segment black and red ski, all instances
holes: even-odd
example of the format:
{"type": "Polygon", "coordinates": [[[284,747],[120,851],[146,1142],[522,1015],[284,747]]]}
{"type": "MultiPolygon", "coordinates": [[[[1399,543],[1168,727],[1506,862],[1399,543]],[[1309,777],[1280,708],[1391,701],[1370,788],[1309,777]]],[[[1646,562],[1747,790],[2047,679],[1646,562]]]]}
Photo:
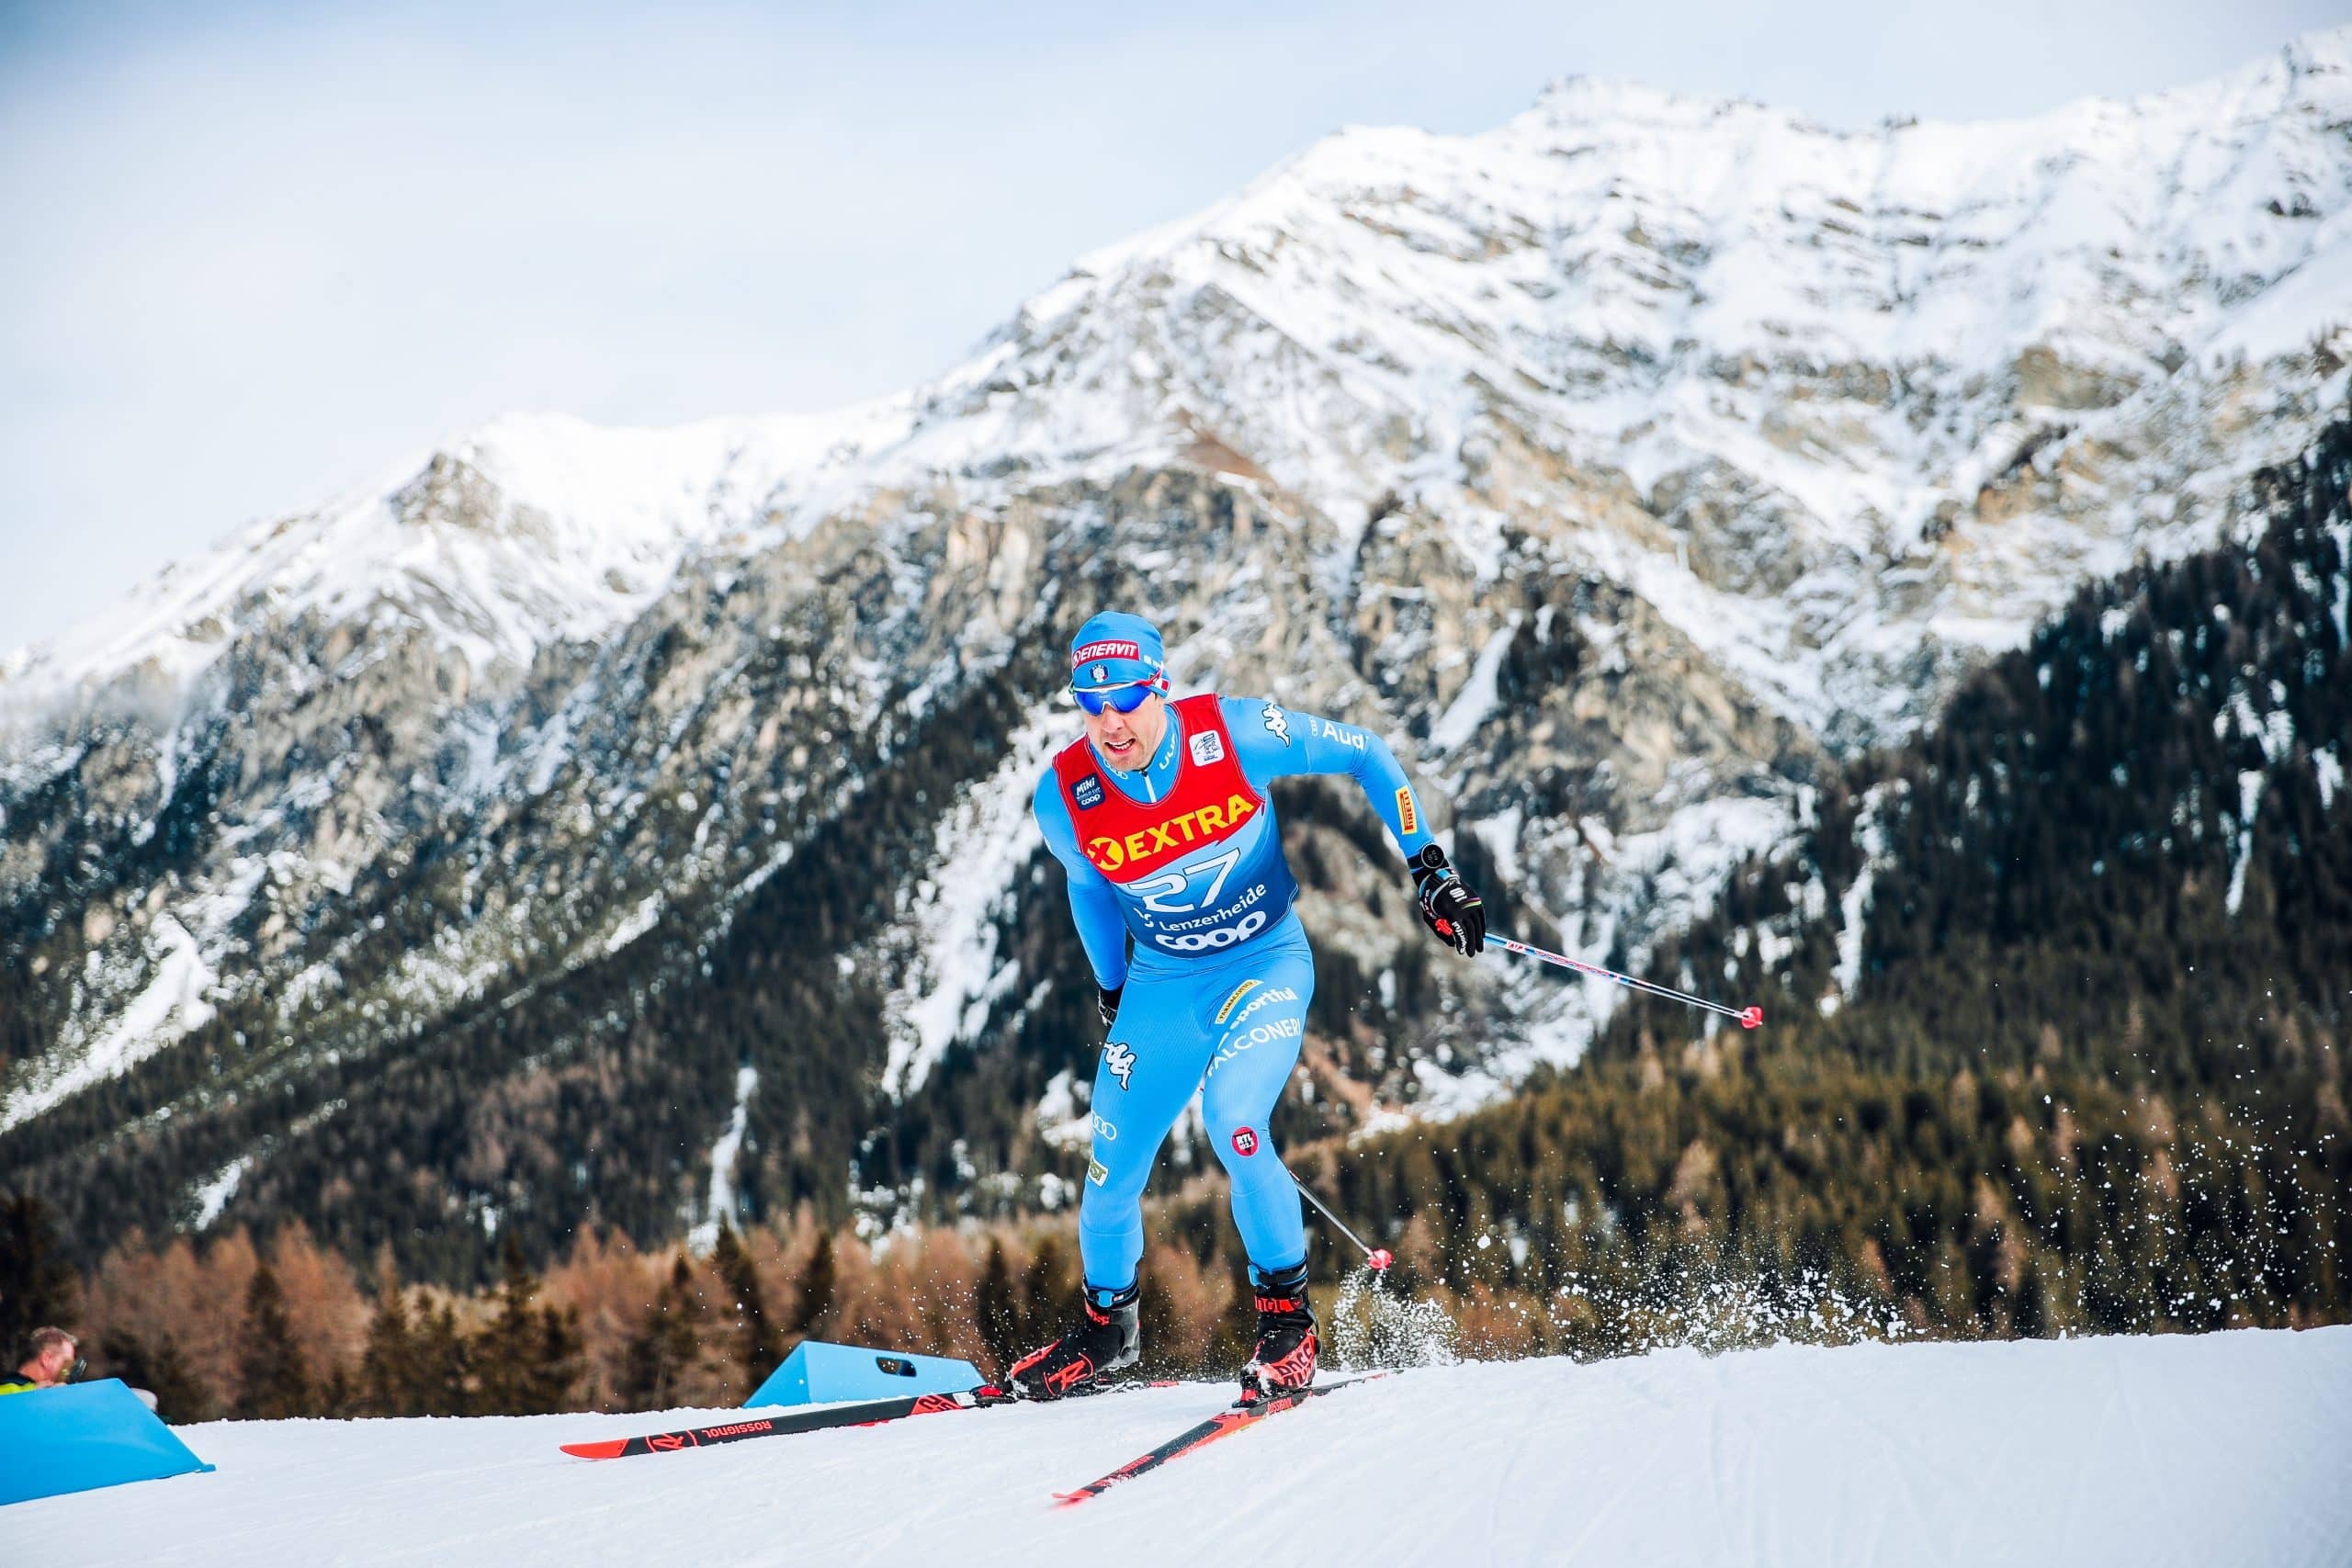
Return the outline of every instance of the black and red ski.
{"type": "Polygon", "coordinates": [[[1102,1477],[1077,1489],[1054,1495],[1060,1507],[1071,1507],[1100,1495],[1114,1484],[1138,1476],[1264,1419],[1306,1403],[1309,1399],[1382,1376],[1376,1372],[1332,1382],[1317,1384],[1256,1401],[1233,1405],[1102,1477]]]}
{"type": "Polygon", "coordinates": [[[561,1444],[562,1451],[578,1457],[601,1460],[676,1450],[754,1438],[884,1423],[910,1416],[1012,1403],[1016,1396],[986,1384],[969,1390],[902,1397],[780,1415],[753,1416],[708,1427],[599,1441],[561,1444]]]}
{"type": "MultiPolygon", "coordinates": [[[[761,1438],[884,1424],[914,1416],[1035,1402],[989,1384],[967,1390],[902,1397],[773,1416],[758,1416],[703,1427],[620,1438],[559,1445],[565,1453],[597,1460],[670,1451],[761,1438]]],[[[1177,1386],[1170,1381],[1145,1381],[1086,1388],[1062,1397],[1090,1397],[1137,1389],[1177,1386]]]]}

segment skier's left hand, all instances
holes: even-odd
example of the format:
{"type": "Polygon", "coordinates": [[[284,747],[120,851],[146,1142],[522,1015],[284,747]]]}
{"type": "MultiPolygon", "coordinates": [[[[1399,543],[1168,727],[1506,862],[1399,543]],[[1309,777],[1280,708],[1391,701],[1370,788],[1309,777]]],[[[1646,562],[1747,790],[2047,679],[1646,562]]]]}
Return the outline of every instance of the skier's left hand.
{"type": "Polygon", "coordinates": [[[1098,1011],[1106,1034],[1114,1025],[1122,997],[1124,987],[1104,988],[1098,986],[1098,1011]]]}
{"type": "Polygon", "coordinates": [[[1421,851],[1412,864],[1419,913],[1430,930],[1464,957],[1476,957],[1484,950],[1486,927],[1483,902],[1451,866],[1442,850],[1432,842],[1421,851]]]}

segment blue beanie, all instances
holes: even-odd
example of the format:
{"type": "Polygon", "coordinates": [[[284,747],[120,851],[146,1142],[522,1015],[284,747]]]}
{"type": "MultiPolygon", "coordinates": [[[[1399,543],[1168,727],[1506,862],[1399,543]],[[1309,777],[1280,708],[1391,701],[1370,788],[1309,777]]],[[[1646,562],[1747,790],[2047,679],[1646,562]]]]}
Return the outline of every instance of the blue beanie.
{"type": "Polygon", "coordinates": [[[1097,691],[1155,681],[1164,693],[1167,686],[1162,640],[1155,626],[1138,615],[1117,612],[1102,612],[1090,618],[1074,637],[1070,649],[1072,690],[1097,691]]]}

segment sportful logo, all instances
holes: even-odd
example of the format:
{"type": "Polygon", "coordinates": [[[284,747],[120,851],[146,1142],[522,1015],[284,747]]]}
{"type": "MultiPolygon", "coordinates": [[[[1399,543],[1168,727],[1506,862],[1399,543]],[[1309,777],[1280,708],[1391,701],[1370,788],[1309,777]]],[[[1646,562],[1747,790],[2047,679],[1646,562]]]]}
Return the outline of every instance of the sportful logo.
{"type": "MultiPolygon", "coordinates": [[[[1299,999],[1297,991],[1289,987],[1274,987],[1253,998],[1240,1010],[1234,1022],[1238,1025],[1266,1006],[1284,1002],[1295,1002],[1299,999]]],[[[1222,1025],[1226,1021],[1221,1014],[1216,1021],[1222,1025]]]]}
{"type": "Polygon", "coordinates": [[[1208,765],[1223,760],[1226,754],[1221,737],[1213,730],[1193,735],[1189,739],[1190,753],[1194,764],[1208,765]]]}
{"type": "MultiPolygon", "coordinates": [[[[1104,640],[1084,645],[1073,650],[1071,660],[1073,669],[1093,660],[1115,659],[1141,660],[1142,654],[1138,644],[1132,641],[1104,640]]],[[[1096,679],[1103,678],[1098,671],[1096,679]]]]}
{"type": "Polygon", "coordinates": [[[1224,806],[1207,805],[1119,839],[1101,835],[1087,841],[1084,850],[1088,859],[1100,870],[1110,874],[1128,865],[1148,866],[1212,835],[1238,827],[1256,812],[1257,805],[1248,797],[1234,793],[1224,806]]]}
{"type": "Polygon", "coordinates": [[[1130,1087],[1130,1077],[1136,1064],[1136,1057],[1130,1047],[1122,1043],[1111,1042],[1105,1045],[1102,1060],[1103,1067],[1116,1077],[1123,1091],[1130,1087]]]}
{"type": "Polygon", "coordinates": [[[1285,749],[1291,745],[1291,739],[1286,715],[1282,708],[1272,703],[1265,703],[1263,706],[1264,713],[1263,719],[1264,727],[1278,738],[1285,749]]]}

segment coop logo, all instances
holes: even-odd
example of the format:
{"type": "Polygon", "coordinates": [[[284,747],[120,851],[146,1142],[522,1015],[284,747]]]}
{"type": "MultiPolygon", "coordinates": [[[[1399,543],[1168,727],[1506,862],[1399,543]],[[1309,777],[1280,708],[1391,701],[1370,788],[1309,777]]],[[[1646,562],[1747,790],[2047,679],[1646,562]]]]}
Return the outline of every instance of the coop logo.
{"type": "Polygon", "coordinates": [[[1136,1057],[1131,1048],[1123,1043],[1110,1042],[1105,1046],[1102,1060],[1103,1068],[1115,1077],[1123,1091],[1130,1088],[1130,1077],[1136,1065],[1136,1057]]]}
{"type": "Polygon", "coordinates": [[[1103,783],[1098,774],[1089,773],[1075,784],[1072,789],[1073,799],[1080,809],[1090,809],[1101,805],[1105,797],[1103,783]]]}
{"type": "Polygon", "coordinates": [[[1097,836],[1086,841],[1085,852],[1091,863],[1105,874],[1115,874],[1125,866],[1141,870],[1187,847],[1238,827],[1257,812],[1257,803],[1237,792],[1223,806],[1206,805],[1123,837],[1097,836]]]}
{"type": "Polygon", "coordinates": [[[1231,1138],[1231,1145],[1238,1156],[1245,1157],[1252,1156],[1257,1150],[1259,1142],[1257,1135],[1251,1128],[1244,1126],[1236,1130],[1231,1138]]]}
{"type": "Polygon", "coordinates": [[[1213,730],[1193,735],[1189,740],[1190,753],[1193,763],[1205,766],[1221,761],[1227,756],[1221,736],[1213,730]]]}
{"type": "Polygon", "coordinates": [[[1263,721],[1265,728],[1277,737],[1285,749],[1291,745],[1291,739],[1286,715],[1280,706],[1268,702],[1263,706],[1263,721]]]}
{"type": "MultiPolygon", "coordinates": [[[[1114,659],[1141,660],[1141,651],[1138,644],[1133,641],[1103,640],[1083,645],[1074,649],[1071,657],[1073,668],[1096,660],[1114,659]]],[[[1102,680],[1102,674],[1098,671],[1095,677],[1102,680]]]]}

